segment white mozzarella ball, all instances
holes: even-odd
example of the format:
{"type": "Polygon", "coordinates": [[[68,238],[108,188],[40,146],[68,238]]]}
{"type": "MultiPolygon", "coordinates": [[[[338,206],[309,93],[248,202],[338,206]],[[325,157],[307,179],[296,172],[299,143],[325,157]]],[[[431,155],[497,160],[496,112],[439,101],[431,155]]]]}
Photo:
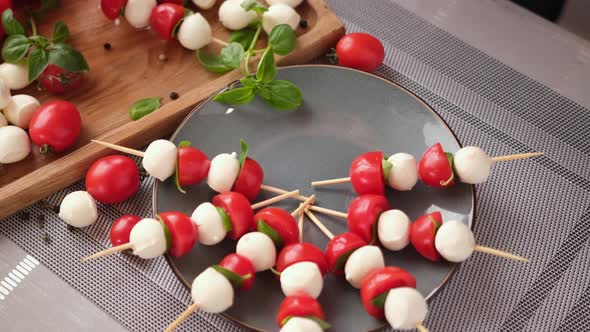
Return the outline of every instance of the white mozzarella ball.
{"type": "Polygon", "coordinates": [[[191,294],[193,302],[198,305],[198,308],[206,312],[213,313],[219,313],[225,311],[233,305],[234,295],[234,291],[233,287],[227,278],[213,268],[209,267],[195,278],[192,284],[191,290],[191,294]]]}
{"type": "Polygon", "coordinates": [[[148,259],[155,258],[164,254],[167,249],[167,243],[165,233],[162,225],[157,220],[150,218],[141,219],[131,230],[130,235],[130,242],[133,246],[133,254],[134,254],[144,259],[148,259]]]}
{"type": "Polygon", "coordinates": [[[265,234],[260,232],[252,232],[246,234],[239,239],[236,248],[236,253],[249,259],[252,263],[256,271],[256,272],[268,270],[275,265],[276,259],[276,249],[272,239],[265,234]]]}
{"type": "Polygon", "coordinates": [[[262,22],[263,28],[266,33],[269,34],[275,26],[283,24],[288,24],[294,31],[297,27],[301,19],[298,13],[294,9],[287,5],[281,3],[279,4],[271,5],[265,13],[264,11],[262,22]]]}
{"type": "Polygon", "coordinates": [[[242,0],[228,0],[223,2],[219,9],[218,13],[220,21],[224,27],[230,30],[238,30],[242,29],[246,27],[252,22],[257,19],[257,14],[253,11],[247,11],[241,7],[242,0]]]}
{"type": "Polygon", "coordinates": [[[6,118],[2,112],[0,112],[0,127],[4,127],[8,125],[8,122],[6,118]]]}
{"type": "Polygon", "coordinates": [[[424,298],[416,289],[407,287],[391,289],[388,294],[384,306],[385,317],[389,324],[395,329],[415,329],[417,325],[423,322],[428,312],[427,304],[424,298]]]}
{"type": "Polygon", "coordinates": [[[267,4],[271,6],[277,4],[284,4],[290,7],[294,8],[300,5],[303,1],[304,0],[266,0],[267,4]]]}
{"type": "Polygon", "coordinates": [[[380,249],[376,246],[367,245],[359,248],[350,255],[345,265],[344,271],[346,279],[354,288],[360,288],[362,280],[366,275],[374,270],[385,266],[384,258],[380,249]]]}
{"type": "Polygon", "coordinates": [[[28,134],[21,128],[14,126],[5,126],[0,128],[0,164],[6,164],[20,161],[26,158],[31,151],[31,145],[28,134]]]}
{"type": "Polygon", "coordinates": [[[492,164],[493,164],[492,158],[485,153],[482,149],[473,146],[469,146],[461,149],[456,152],[453,159],[454,167],[455,172],[461,182],[472,184],[477,184],[485,182],[489,176],[492,164]]]}
{"type": "Polygon", "coordinates": [[[461,262],[470,257],[474,250],[475,246],[475,240],[472,232],[466,224],[456,220],[450,220],[443,223],[438,230],[435,237],[435,247],[442,257],[451,262],[461,262]]]}
{"type": "Polygon", "coordinates": [[[211,28],[207,20],[199,13],[196,13],[186,17],[181,24],[176,37],[182,46],[190,50],[197,50],[205,46],[211,42],[213,38],[211,28]]]}
{"type": "Polygon", "coordinates": [[[224,227],[223,221],[216,207],[212,203],[206,202],[199,205],[194,211],[191,218],[198,226],[199,234],[199,242],[205,245],[214,245],[222,241],[225,237],[227,232],[224,227]]]}
{"type": "Polygon", "coordinates": [[[389,210],[381,214],[378,220],[377,231],[380,242],[387,249],[396,251],[404,249],[409,243],[410,226],[411,222],[408,216],[400,210],[393,209],[395,210],[389,210]]]}
{"type": "Polygon", "coordinates": [[[316,322],[308,318],[300,317],[295,316],[295,317],[290,318],[280,330],[280,332],[324,332],[320,325],[316,322]]]}
{"type": "Polygon", "coordinates": [[[21,62],[16,64],[5,62],[0,65],[0,78],[10,90],[16,90],[24,88],[29,85],[28,74],[28,67],[26,62],[21,62]]]}
{"type": "Polygon", "coordinates": [[[66,223],[75,227],[86,227],[96,222],[98,215],[96,203],[89,193],[85,191],[76,191],[65,196],[60,206],[59,217],[66,223]]]}
{"type": "Polygon", "coordinates": [[[156,0],[128,0],[125,6],[124,11],[124,15],[126,19],[130,25],[136,28],[144,28],[149,26],[152,11],[157,5],[156,0]]]}
{"type": "Polygon", "coordinates": [[[281,272],[280,279],[282,290],[286,297],[301,292],[303,292],[316,299],[320,294],[323,288],[323,277],[316,263],[310,262],[300,262],[289,266],[281,272]]]}
{"type": "Polygon", "coordinates": [[[10,103],[12,99],[10,90],[4,81],[0,79],[0,109],[4,108],[10,103]]]}
{"type": "Polygon", "coordinates": [[[7,118],[10,123],[21,128],[26,129],[29,127],[29,123],[35,112],[40,106],[39,100],[31,96],[22,94],[13,96],[11,102],[7,106],[4,111],[7,118]]]}
{"type": "Polygon", "coordinates": [[[201,9],[206,10],[211,8],[215,5],[216,1],[217,0],[192,0],[192,1],[195,5],[201,9]]]}
{"type": "Polygon", "coordinates": [[[145,151],[142,161],[142,164],[147,173],[161,181],[165,181],[169,177],[173,175],[176,169],[176,165],[178,157],[178,149],[173,143],[167,140],[159,139],[151,143],[145,151]]]}
{"type": "Polygon", "coordinates": [[[396,153],[388,158],[388,161],[393,165],[387,179],[388,185],[392,188],[399,191],[409,191],[415,186],[418,180],[418,166],[416,160],[412,155],[405,153],[396,153]]]}
{"type": "Polygon", "coordinates": [[[210,188],[217,192],[222,193],[231,191],[232,188],[240,172],[240,164],[235,153],[230,154],[224,153],[214,157],[211,161],[207,182],[210,188]]]}

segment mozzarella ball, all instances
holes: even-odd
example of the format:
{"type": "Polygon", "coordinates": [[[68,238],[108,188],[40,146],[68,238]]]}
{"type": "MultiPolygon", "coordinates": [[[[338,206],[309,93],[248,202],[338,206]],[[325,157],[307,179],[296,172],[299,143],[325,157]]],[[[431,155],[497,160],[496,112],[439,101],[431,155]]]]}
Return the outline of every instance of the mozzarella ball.
{"type": "Polygon", "coordinates": [[[384,258],[380,249],[376,246],[367,245],[359,248],[352,253],[346,262],[344,270],[346,279],[353,287],[360,289],[362,279],[369,273],[374,270],[385,266],[384,258]]]}
{"type": "Polygon", "coordinates": [[[0,79],[0,109],[4,108],[10,103],[12,99],[10,90],[4,81],[0,79]]]}
{"type": "Polygon", "coordinates": [[[461,262],[470,257],[474,250],[475,246],[475,240],[472,232],[466,224],[456,220],[451,220],[443,223],[438,230],[435,237],[435,247],[442,257],[451,262],[461,262]]]}
{"type": "Polygon", "coordinates": [[[195,5],[201,9],[206,10],[211,8],[215,5],[216,1],[217,0],[192,0],[192,1],[195,5]]]}
{"type": "Polygon", "coordinates": [[[85,191],[75,191],[65,196],[60,206],[59,217],[66,223],[75,227],[86,227],[96,222],[98,215],[96,203],[89,193],[85,191]]]}
{"type": "Polygon", "coordinates": [[[271,6],[277,4],[284,4],[290,7],[294,8],[300,5],[303,1],[304,0],[266,0],[267,4],[271,6]]]}
{"type": "Polygon", "coordinates": [[[144,259],[148,259],[155,258],[164,254],[167,249],[167,241],[163,227],[159,221],[151,218],[146,218],[141,220],[131,229],[129,242],[133,245],[133,254],[134,254],[144,259]]]}
{"type": "Polygon", "coordinates": [[[0,112],[0,127],[4,127],[8,125],[8,122],[6,118],[2,112],[0,112]]]}
{"type": "Polygon", "coordinates": [[[12,97],[12,101],[8,104],[4,111],[5,114],[9,122],[21,128],[26,129],[29,127],[29,123],[33,115],[40,106],[39,100],[31,96],[22,94],[20,95],[16,95],[12,97]]]}
{"type": "Polygon", "coordinates": [[[217,192],[222,193],[231,191],[232,188],[240,172],[240,164],[235,153],[229,154],[226,153],[215,156],[211,161],[207,182],[210,188],[217,192]]]}
{"type": "Polygon", "coordinates": [[[316,299],[321,293],[323,286],[323,277],[316,263],[310,262],[300,262],[289,266],[281,272],[280,279],[282,290],[286,297],[301,292],[303,292],[316,299]]]}
{"type": "Polygon", "coordinates": [[[5,126],[0,128],[0,164],[6,164],[20,161],[26,158],[31,151],[31,146],[28,134],[21,128],[14,126],[5,126]]]}
{"type": "Polygon", "coordinates": [[[178,154],[178,149],[173,143],[167,140],[160,139],[152,142],[145,151],[142,161],[142,164],[147,173],[161,181],[165,181],[169,177],[175,173],[178,154]]]}
{"type": "Polygon", "coordinates": [[[192,214],[191,219],[198,225],[199,235],[199,242],[205,245],[214,245],[222,241],[225,237],[227,232],[224,227],[223,221],[216,207],[212,203],[206,202],[199,205],[192,214]]]}
{"type": "Polygon", "coordinates": [[[125,6],[124,11],[124,15],[126,19],[130,25],[136,28],[144,28],[149,26],[152,11],[157,5],[156,0],[128,0],[125,6]]]}
{"type": "Polygon", "coordinates": [[[408,216],[400,210],[393,209],[395,210],[389,210],[381,214],[378,220],[377,231],[380,242],[387,249],[396,251],[404,249],[409,243],[410,226],[411,222],[408,216]]]}
{"type": "Polygon", "coordinates": [[[176,37],[182,46],[190,50],[197,50],[205,46],[211,42],[213,38],[211,28],[207,20],[199,13],[196,13],[186,17],[181,24],[176,37]]]}
{"type": "Polygon", "coordinates": [[[256,272],[268,270],[275,265],[276,259],[276,249],[272,239],[265,234],[260,232],[252,232],[246,234],[239,239],[236,248],[236,253],[249,259],[252,263],[256,271],[256,272]]]}
{"type": "Polygon", "coordinates": [[[388,185],[392,188],[399,191],[409,191],[415,186],[418,180],[418,166],[416,160],[412,155],[405,153],[396,153],[388,158],[388,161],[393,165],[387,179],[388,185]]]}
{"type": "Polygon", "coordinates": [[[16,64],[5,62],[0,65],[0,78],[5,84],[8,89],[12,90],[16,90],[21,89],[29,85],[28,74],[28,68],[26,62],[21,62],[16,64]]]}
{"type": "Polygon", "coordinates": [[[472,184],[477,184],[485,182],[489,176],[492,164],[493,164],[492,158],[486,154],[483,150],[477,147],[469,146],[461,149],[456,152],[453,159],[455,173],[461,182],[472,184]]]}
{"type": "Polygon", "coordinates": [[[192,284],[191,290],[191,294],[193,302],[198,305],[199,309],[211,313],[219,313],[225,311],[233,305],[234,295],[234,291],[233,287],[227,278],[213,268],[209,267],[195,278],[192,284]]]}
{"type": "Polygon", "coordinates": [[[294,31],[299,24],[301,19],[298,13],[292,8],[285,4],[279,3],[280,4],[271,5],[265,13],[264,11],[262,22],[263,28],[266,33],[269,34],[275,26],[282,24],[288,24],[294,31]]]}
{"type": "Polygon", "coordinates": [[[280,330],[280,332],[323,332],[323,330],[319,324],[312,320],[308,318],[294,316],[287,321],[280,330]]]}
{"type": "Polygon", "coordinates": [[[427,304],[424,298],[416,289],[407,287],[402,287],[391,289],[388,294],[384,305],[384,310],[386,319],[393,329],[415,329],[417,325],[423,322],[428,312],[427,304]]]}
{"type": "Polygon", "coordinates": [[[245,28],[250,23],[257,19],[257,14],[253,11],[247,11],[241,7],[242,0],[228,0],[223,2],[219,8],[219,19],[223,26],[230,30],[239,30],[245,28]]]}

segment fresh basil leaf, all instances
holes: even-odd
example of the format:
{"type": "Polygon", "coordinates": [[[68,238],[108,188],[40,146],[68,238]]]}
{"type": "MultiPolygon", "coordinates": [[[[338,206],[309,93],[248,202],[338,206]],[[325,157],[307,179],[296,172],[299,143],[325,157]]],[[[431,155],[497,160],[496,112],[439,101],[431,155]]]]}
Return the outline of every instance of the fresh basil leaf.
{"type": "Polygon", "coordinates": [[[238,105],[245,104],[251,101],[254,97],[254,89],[249,87],[243,87],[239,88],[236,88],[222,92],[215,96],[212,100],[228,104],[238,105]]]}
{"type": "Polygon", "coordinates": [[[280,323],[280,327],[284,326],[293,316],[290,315],[290,316],[285,317],[280,323]]]}
{"type": "Polygon", "coordinates": [[[257,30],[249,28],[245,28],[240,30],[234,31],[231,34],[229,42],[231,43],[234,42],[241,44],[244,50],[248,49],[249,48],[252,41],[257,30]]]}
{"type": "Polygon", "coordinates": [[[30,42],[38,48],[40,48],[44,49],[49,45],[49,41],[45,37],[38,35],[33,35],[35,36],[31,36],[28,38],[30,42]]]}
{"type": "Polygon", "coordinates": [[[339,257],[338,258],[335,265],[333,273],[334,272],[336,272],[344,270],[345,265],[348,259],[353,252],[359,248],[355,248],[346,252],[339,257]]]}
{"type": "Polygon", "coordinates": [[[219,55],[209,54],[199,49],[196,54],[197,54],[197,58],[200,64],[207,70],[211,72],[220,73],[224,73],[232,70],[233,68],[229,66],[225,63],[223,61],[219,55]]]}
{"type": "Polygon", "coordinates": [[[186,194],[186,192],[182,187],[180,183],[179,172],[179,166],[178,161],[176,164],[174,177],[175,183],[177,190],[183,194],[186,194]]]}
{"type": "Polygon", "coordinates": [[[136,101],[129,109],[129,115],[132,120],[138,120],[143,117],[155,111],[161,107],[160,101],[161,97],[155,97],[151,98],[147,98],[136,101]]]}
{"type": "Polygon", "coordinates": [[[191,142],[187,140],[182,140],[184,141],[181,141],[178,145],[179,148],[186,147],[192,146],[191,145],[192,143],[191,142]]]}
{"type": "Polygon", "coordinates": [[[228,66],[235,69],[239,69],[244,56],[244,49],[240,43],[232,42],[228,46],[223,48],[220,53],[221,61],[228,66]]]}
{"type": "Polygon", "coordinates": [[[5,41],[2,48],[2,57],[4,61],[12,63],[16,63],[23,59],[30,47],[31,43],[27,37],[23,35],[9,35],[5,41]]]}
{"type": "Polygon", "coordinates": [[[56,43],[64,43],[68,40],[70,35],[68,27],[64,22],[60,21],[58,21],[55,25],[53,35],[53,42],[56,43]]]}
{"type": "Polygon", "coordinates": [[[257,1],[255,0],[244,0],[243,2],[242,0],[241,7],[246,11],[248,11],[252,9],[257,5],[257,1]]]}
{"type": "Polygon", "coordinates": [[[49,64],[49,60],[47,52],[43,49],[36,49],[30,53],[27,59],[28,73],[28,78],[29,82],[31,82],[38,78],[41,73],[46,69],[49,64]]]}
{"type": "Polygon", "coordinates": [[[387,180],[391,171],[393,167],[393,164],[386,159],[382,159],[382,164],[383,176],[385,180],[387,180]]]}
{"type": "Polygon", "coordinates": [[[224,209],[220,207],[216,207],[216,208],[218,212],[221,217],[224,227],[225,231],[228,232],[232,230],[232,225],[230,217],[228,216],[224,209]]]}
{"type": "Polygon", "coordinates": [[[438,231],[438,230],[442,225],[442,221],[439,221],[435,219],[430,215],[429,214],[429,218],[433,226],[433,238],[435,237],[438,231]]]}
{"type": "Polygon", "coordinates": [[[273,107],[279,110],[291,110],[299,107],[303,102],[302,92],[298,87],[289,81],[281,80],[275,80],[257,87],[256,90],[256,94],[260,96],[273,107]]]}
{"type": "Polygon", "coordinates": [[[240,142],[241,147],[241,151],[239,163],[240,165],[240,169],[242,169],[248,154],[249,148],[248,144],[247,143],[244,139],[241,139],[240,142]]]}
{"type": "Polygon", "coordinates": [[[256,79],[261,82],[266,83],[273,81],[277,73],[276,66],[274,58],[274,54],[271,48],[267,48],[263,54],[261,59],[258,65],[258,68],[256,74],[256,79]]]}
{"type": "Polygon", "coordinates": [[[261,219],[257,221],[257,231],[265,234],[269,237],[270,237],[273,242],[277,248],[281,248],[283,245],[283,241],[278,232],[271,227],[261,219]]]}
{"type": "Polygon", "coordinates": [[[177,34],[179,29],[185,18],[189,16],[194,14],[194,12],[186,7],[189,7],[187,6],[183,6],[185,7],[184,10],[185,10],[184,17],[178,21],[172,30],[172,37],[175,37],[177,34]]]}
{"type": "Polygon", "coordinates": [[[274,53],[281,55],[286,55],[290,53],[295,49],[297,37],[294,30],[287,24],[281,24],[274,27],[270,33],[268,42],[272,49],[274,53]]]}
{"type": "Polygon", "coordinates": [[[243,286],[244,278],[238,274],[226,268],[219,265],[213,265],[212,268],[214,269],[225,277],[232,285],[235,289],[239,289],[243,286]]]}
{"type": "Polygon", "coordinates": [[[241,79],[240,80],[241,84],[245,87],[253,88],[257,85],[257,81],[254,79],[250,77],[245,77],[241,79]]]}
{"type": "Polygon", "coordinates": [[[318,324],[321,328],[323,330],[327,330],[331,328],[332,327],[331,324],[328,323],[320,318],[316,316],[309,316],[311,317],[307,317],[307,318],[312,320],[318,324]]]}
{"type": "Polygon", "coordinates": [[[88,64],[81,53],[70,46],[66,44],[57,43],[53,45],[49,50],[49,59],[50,63],[62,68],[68,73],[73,72],[81,72],[89,70],[88,64]]]}
{"type": "Polygon", "coordinates": [[[13,12],[11,9],[6,9],[2,14],[2,23],[4,30],[7,35],[24,35],[25,32],[23,27],[18,20],[14,17],[13,12]]]}
{"type": "Polygon", "coordinates": [[[167,226],[163,219],[160,215],[157,215],[157,218],[161,225],[163,229],[165,235],[166,241],[166,249],[167,251],[170,250],[172,242],[171,235],[170,231],[167,226]]]}
{"type": "Polygon", "coordinates": [[[454,159],[453,154],[449,152],[445,152],[446,157],[449,163],[449,165],[451,169],[451,174],[450,178],[445,181],[441,181],[440,184],[444,186],[446,186],[451,183],[451,182],[454,178],[455,174],[454,167],[454,159]]]}
{"type": "Polygon", "coordinates": [[[387,291],[379,295],[371,300],[371,304],[378,308],[383,309],[387,296],[389,293],[389,291],[387,291]]]}

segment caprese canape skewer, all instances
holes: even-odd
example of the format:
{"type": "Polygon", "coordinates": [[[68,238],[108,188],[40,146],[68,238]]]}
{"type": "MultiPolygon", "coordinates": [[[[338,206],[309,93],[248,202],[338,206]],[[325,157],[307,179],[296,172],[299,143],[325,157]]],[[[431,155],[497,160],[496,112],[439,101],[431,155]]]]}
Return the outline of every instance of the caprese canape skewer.
{"type": "Polygon", "coordinates": [[[325,321],[325,317],[322,308],[315,298],[305,293],[301,293],[288,296],[282,301],[279,307],[276,319],[277,324],[280,328],[280,332],[322,332],[332,327],[325,321]]]}

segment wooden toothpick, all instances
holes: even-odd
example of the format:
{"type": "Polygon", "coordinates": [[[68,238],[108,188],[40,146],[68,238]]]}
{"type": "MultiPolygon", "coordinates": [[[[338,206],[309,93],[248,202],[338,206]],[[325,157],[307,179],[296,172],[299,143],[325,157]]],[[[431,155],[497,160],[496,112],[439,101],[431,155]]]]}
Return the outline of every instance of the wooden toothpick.
{"type": "Polygon", "coordinates": [[[534,152],[532,153],[526,153],[509,155],[493,157],[492,160],[494,163],[499,162],[509,161],[523,159],[530,158],[543,155],[545,153],[541,152],[534,152]]]}
{"type": "Polygon", "coordinates": [[[251,206],[253,210],[255,210],[265,206],[270,205],[290,197],[296,196],[299,194],[299,190],[293,190],[295,191],[288,192],[284,194],[276,196],[258,203],[254,204],[251,206]]]}
{"type": "Polygon", "coordinates": [[[299,216],[298,222],[299,234],[299,242],[303,242],[303,226],[305,215],[305,213],[301,213],[299,216]]]}
{"type": "MultiPolygon", "coordinates": [[[[290,191],[286,190],[271,186],[265,184],[261,184],[261,189],[266,191],[278,194],[283,194],[288,192],[290,191]]],[[[293,198],[304,202],[310,197],[307,197],[302,195],[298,195],[293,197],[293,198]]]]}
{"type": "Polygon", "coordinates": [[[305,213],[316,225],[330,240],[335,237],[334,236],[333,234],[311,211],[305,209],[305,213]]]}
{"type": "Polygon", "coordinates": [[[165,332],[171,332],[173,331],[185,320],[195,311],[198,309],[198,305],[193,303],[183,312],[175,319],[175,321],[170,324],[165,330],[165,332]]]}
{"type": "Polygon", "coordinates": [[[307,200],[300,204],[299,204],[298,208],[291,213],[291,214],[293,217],[297,217],[298,215],[302,214],[304,209],[306,209],[309,205],[314,203],[316,195],[314,194],[307,199],[307,200]]]}
{"type": "Polygon", "coordinates": [[[102,141],[92,139],[91,142],[99,144],[110,148],[115,150],[133,155],[141,157],[143,157],[145,152],[137,150],[129,148],[114,144],[102,141]]]}
{"type": "Polygon", "coordinates": [[[82,259],[83,262],[85,262],[101,257],[109,255],[114,253],[121,252],[128,249],[133,249],[133,245],[130,243],[126,243],[113,247],[109,248],[82,259]]]}
{"type": "Polygon", "coordinates": [[[510,253],[500,250],[483,246],[477,244],[473,250],[488,254],[505,258],[513,260],[525,262],[530,262],[527,258],[510,253]]]}
{"type": "Polygon", "coordinates": [[[341,178],[326,180],[319,181],[315,181],[311,182],[311,186],[315,187],[331,185],[346,183],[350,182],[352,178],[348,177],[344,177],[346,178],[341,178]]]}
{"type": "Polygon", "coordinates": [[[215,37],[212,37],[212,42],[213,42],[223,47],[227,47],[229,44],[223,40],[220,39],[215,37]]]}
{"type": "Polygon", "coordinates": [[[429,331],[425,326],[420,323],[416,325],[416,329],[420,332],[429,332],[429,331]]]}
{"type": "Polygon", "coordinates": [[[343,219],[347,219],[347,214],[345,213],[317,206],[312,205],[308,207],[308,211],[309,210],[321,213],[332,216],[338,217],[343,219]]]}

